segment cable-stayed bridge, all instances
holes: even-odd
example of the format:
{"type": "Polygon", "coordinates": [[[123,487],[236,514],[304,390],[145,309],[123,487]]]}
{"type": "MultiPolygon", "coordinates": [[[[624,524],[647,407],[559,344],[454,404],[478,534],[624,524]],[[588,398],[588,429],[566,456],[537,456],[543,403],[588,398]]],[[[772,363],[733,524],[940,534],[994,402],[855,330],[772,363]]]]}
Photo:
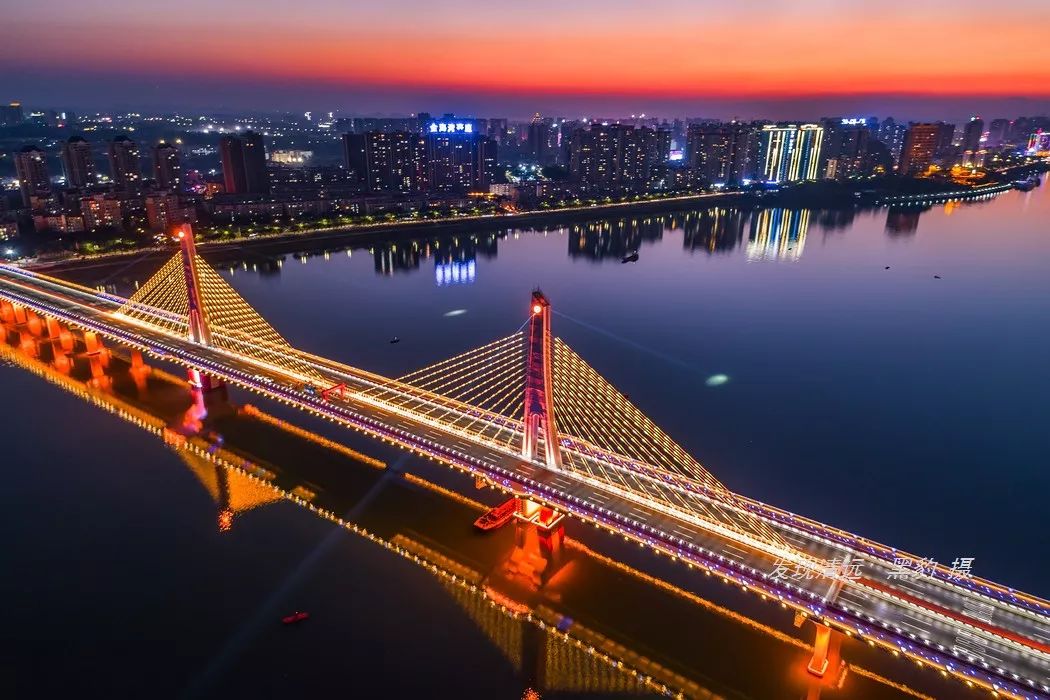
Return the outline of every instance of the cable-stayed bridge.
{"type": "Polygon", "coordinates": [[[90,348],[104,338],[188,367],[192,381],[206,388],[229,382],[388,441],[471,474],[519,496],[519,517],[537,525],[550,549],[558,546],[563,516],[582,519],[791,608],[815,623],[817,634],[811,672],[825,673],[829,637],[849,633],[1003,696],[1040,697],[1050,693],[1050,603],[732,493],[551,332],[551,306],[542,294],[534,291],[523,331],[394,380],[293,348],[195,253],[192,235],[183,234],[179,253],[128,299],[13,267],[0,266],[0,311],[8,322],[40,323],[39,315],[83,329],[90,348]]]}

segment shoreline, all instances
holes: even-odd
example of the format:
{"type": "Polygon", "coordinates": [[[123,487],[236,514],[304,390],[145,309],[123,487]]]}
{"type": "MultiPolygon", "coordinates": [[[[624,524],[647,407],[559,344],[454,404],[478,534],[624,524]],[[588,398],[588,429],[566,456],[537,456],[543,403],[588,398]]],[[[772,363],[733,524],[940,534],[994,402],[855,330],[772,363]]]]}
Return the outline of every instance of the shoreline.
{"type": "MultiPolygon", "coordinates": [[[[269,247],[286,247],[289,243],[312,244],[328,241],[367,242],[389,238],[395,236],[441,234],[457,231],[516,228],[554,221],[573,221],[597,218],[620,212],[649,214],[689,209],[702,204],[718,204],[724,200],[747,201],[761,198],[749,192],[724,192],[592,205],[515,213],[456,217],[433,220],[413,220],[350,225],[289,231],[228,240],[198,241],[196,247],[201,253],[211,253],[240,248],[263,249],[269,247]]],[[[170,254],[175,248],[156,245],[132,250],[43,260],[22,265],[26,270],[49,271],[91,268],[93,263],[104,265],[170,254]]]]}
{"type": "MultiPolygon", "coordinates": [[[[819,208],[913,206],[999,195],[1014,190],[1011,183],[996,182],[968,189],[903,195],[885,192],[855,193],[853,197],[821,196],[790,190],[771,193],[733,191],[685,195],[681,196],[550,209],[531,210],[517,213],[479,215],[431,220],[404,220],[288,231],[227,240],[199,241],[196,246],[202,253],[219,254],[241,250],[268,251],[274,255],[295,252],[305,244],[315,246],[331,241],[341,245],[482,230],[496,230],[593,219],[619,214],[657,214],[728,203],[741,207],[778,206],[786,208],[819,208]]],[[[51,272],[89,269],[123,262],[136,263],[170,255],[173,247],[156,245],[132,250],[40,260],[21,265],[26,269],[51,272]]]]}

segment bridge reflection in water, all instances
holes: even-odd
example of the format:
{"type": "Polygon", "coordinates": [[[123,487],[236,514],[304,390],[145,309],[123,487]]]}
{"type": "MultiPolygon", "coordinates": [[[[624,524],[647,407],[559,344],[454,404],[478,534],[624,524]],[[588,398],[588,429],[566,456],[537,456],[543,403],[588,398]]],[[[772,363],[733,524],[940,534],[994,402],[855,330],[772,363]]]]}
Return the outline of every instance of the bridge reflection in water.
{"type": "Polygon", "coordinates": [[[487,506],[428,480],[427,463],[413,464],[414,475],[394,470],[375,457],[294,426],[250,406],[236,406],[222,391],[206,396],[159,367],[150,367],[137,354],[123,355],[99,346],[91,336],[54,325],[48,331],[23,322],[4,324],[0,357],[155,435],[176,452],[215,503],[217,528],[227,531],[251,510],[278,502],[292,502],[428,570],[535,693],[616,693],[694,697],[960,697],[961,686],[848,640],[850,665],[840,661],[835,639],[829,653],[833,670],[820,680],[804,671],[813,650],[800,631],[771,622],[766,607],[748,606],[748,596],[718,583],[709,597],[675,580],[676,568],[659,577],[639,570],[633,553],[597,534],[592,541],[567,540],[567,563],[541,581],[512,565],[521,547],[531,547],[527,523],[485,536],[472,532],[469,523],[487,506]]]}

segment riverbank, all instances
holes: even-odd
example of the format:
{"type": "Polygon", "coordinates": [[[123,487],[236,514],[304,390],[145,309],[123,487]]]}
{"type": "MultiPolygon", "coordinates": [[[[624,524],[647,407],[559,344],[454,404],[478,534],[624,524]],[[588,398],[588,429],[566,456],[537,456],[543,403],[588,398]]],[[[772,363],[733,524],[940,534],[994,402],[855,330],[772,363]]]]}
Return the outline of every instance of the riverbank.
{"type": "MultiPolygon", "coordinates": [[[[422,237],[485,230],[543,226],[562,222],[569,223],[612,215],[635,214],[653,214],[730,203],[739,207],[761,198],[750,192],[717,192],[656,199],[609,203],[501,214],[461,216],[437,220],[412,220],[316,228],[257,235],[227,240],[199,241],[197,247],[199,252],[212,253],[249,247],[258,251],[267,250],[269,254],[292,252],[306,243],[322,246],[327,243],[367,243],[394,238],[422,237]]],[[[89,269],[96,263],[108,265],[121,261],[144,260],[169,256],[174,247],[158,245],[131,250],[30,261],[23,266],[29,269],[55,271],[74,268],[89,269]]]]}
{"type": "MultiPolygon", "coordinates": [[[[613,216],[660,214],[711,206],[730,206],[741,209],[768,207],[839,209],[852,207],[913,206],[953,200],[979,199],[1010,191],[1014,185],[1002,179],[979,186],[958,185],[937,189],[934,181],[893,178],[879,181],[811,182],[775,190],[759,190],[716,192],[495,214],[466,215],[440,219],[404,220],[281,231],[267,234],[255,233],[243,238],[198,241],[197,249],[215,259],[243,257],[244,250],[251,250],[263,258],[302,251],[305,245],[315,249],[344,246],[349,244],[366,245],[378,242],[516,228],[534,228],[567,224],[613,216]]],[[[140,248],[87,255],[71,254],[67,257],[28,260],[23,266],[40,271],[83,270],[127,262],[148,262],[165,258],[172,253],[173,245],[155,245],[140,248]]],[[[1003,173],[1004,179],[1017,173],[1003,173]]]]}

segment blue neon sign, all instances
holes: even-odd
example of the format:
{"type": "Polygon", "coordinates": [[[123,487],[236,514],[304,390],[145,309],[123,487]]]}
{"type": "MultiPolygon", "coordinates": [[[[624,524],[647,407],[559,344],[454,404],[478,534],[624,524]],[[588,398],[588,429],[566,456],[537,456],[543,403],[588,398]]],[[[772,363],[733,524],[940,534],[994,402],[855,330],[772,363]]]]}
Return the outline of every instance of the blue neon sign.
{"type": "Polygon", "coordinates": [[[474,124],[470,122],[463,122],[458,121],[454,122],[433,122],[429,124],[428,131],[432,134],[472,134],[474,131],[474,124]]]}

